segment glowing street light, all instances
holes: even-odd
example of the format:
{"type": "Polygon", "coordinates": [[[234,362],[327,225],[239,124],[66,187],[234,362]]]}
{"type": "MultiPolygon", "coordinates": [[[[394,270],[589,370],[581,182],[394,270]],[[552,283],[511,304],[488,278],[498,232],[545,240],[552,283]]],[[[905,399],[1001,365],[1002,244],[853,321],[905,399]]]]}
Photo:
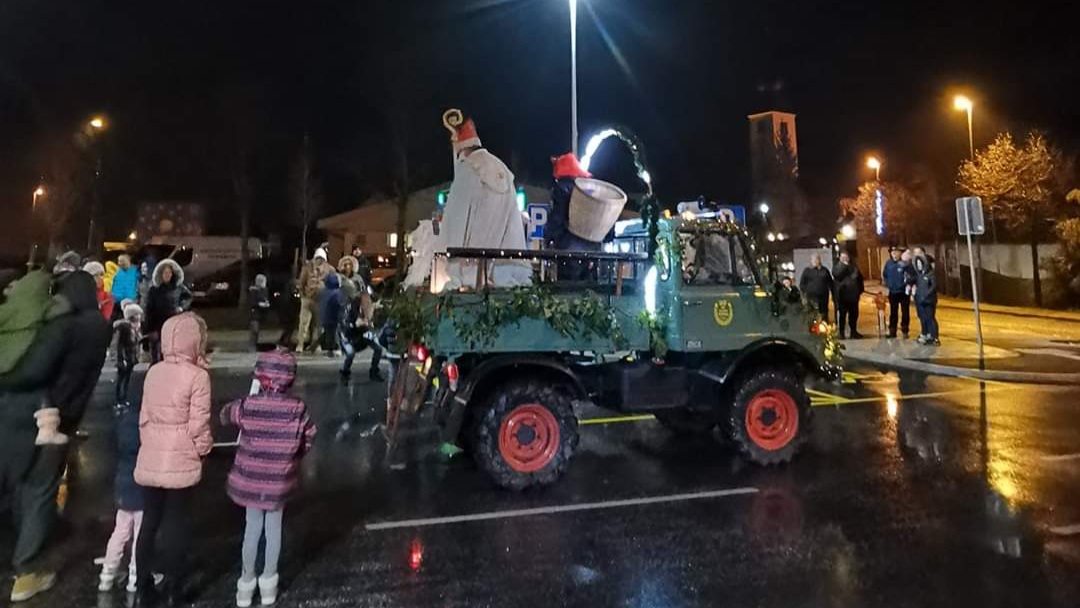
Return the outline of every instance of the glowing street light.
{"type": "Polygon", "coordinates": [[[46,195],[46,190],[43,185],[39,185],[33,192],[32,205],[32,209],[36,208],[37,199],[46,195]]]}
{"type": "Polygon", "coordinates": [[[767,203],[763,202],[759,205],[758,209],[763,216],[768,214],[770,210],[770,206],[767,203]]]}
{"type": "Polygon", "coordinates": [[[970,158],[974,160],[975,155],[974,151],[973,136],[973,113],[974,105],[971,99],[963,95],[958,95],[954,97],[953,104],[954,109],[958,111],[963,111],[967,114],[969,149],[970,158]]]}
{"type": "Polygon", "coordinates": [[[99,116],[94,116],[89,122],[90,127],[96,130],[100,130],[105,129],[106,123],[103,117],[99,116]]]}
{"type": "Polygon", "coordinates": [[[853,240],[856,236],[856,230],[853,224],[844,224],[841,228],[841,235],[847,240],[853,240]]]}
{"type": "Polygon", "coordinates": [[[867,168],[875,171],[875,181],[880,181],[880,172],[882,165],[881,160],[874,156],[867,157],[866,164],[867,168]]]}

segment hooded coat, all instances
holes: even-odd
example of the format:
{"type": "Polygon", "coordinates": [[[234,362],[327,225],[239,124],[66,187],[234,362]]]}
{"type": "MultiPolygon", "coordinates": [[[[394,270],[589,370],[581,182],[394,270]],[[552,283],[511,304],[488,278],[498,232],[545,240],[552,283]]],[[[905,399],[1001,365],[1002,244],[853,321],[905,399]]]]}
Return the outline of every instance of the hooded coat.
{"type": "Polygon", "coordinates": [[[934,272],[932,256],[924,255],[915,257],[912,265],[915,272],[915,302],[919,305],[923,305],[936,304],[938,300],[938,290],[936,277],[934,272]]]}
{"type": "Polygon", "coordinates": [[[324,280],[325,288],[319,295],[319,318],[324,328],[331,328],[336,327],[340,316],[341,310],[340,282],[337,274],[328,274],[324,280]]]}
{"type": "Polygon", "coordinates": [[[33,271],[13,283],[8,296],[0,306],[0,373],[11,371],[30,347],[35,337],[47,321],[70,312],[70,306],[64,298],[52,296],[50,292],[53,278],[50,274],[43,271],[33,271]]]}
{"type": "Polygon", "coordinates": [[[269,352],[261,355],[257,361],[254,375],[260,386],[259,393],[228,403],[221,412],[222,424],[230,424],[240,428],[239,444],[233,466],[228,477],[227,494],[239,506],[271,511],[280,510],[297,485],[299,463],[303,455],[311,448],[317,429],[310,419],[303,401],[287,394],[296,376],[296,359],[288,352],[269,352]]]}
{"type": "Polygon", "coordinates": [[[83,271],[72,271],[59,278],[55,286],[55,293],[72,307],[70,313],[48,321],[41,329],[26,353],[9,373],[0,376],[0,459],[11,459],[8,463],[15,471],[29,464],[34,452],[34,440],[38,429],[32,413],[46,400],[61,411],[61,432],[73,434],[80,422],[99,378],[110,339],[109,326],[97,309],[95,280],[83,271]]]}
{"type": "Polygon", "coordinates": [[[150,368],[145,378],[139,424],[141,441],[134,476],[137,483],[143,486],[173,489],[192,487],[201,480],[202,458],[210,452],[213,442],[210,429],[211,385],[205,359],[207,335],[205,322],[195,313],[184,313],[168,319],[161,331],[162,362],[150,368]]]}
{"type": "Polygon", "coordinates": [[[147,295],[147,300],[145,308],[147,333],[156,333],[160,332],[165,322],[173,316],[190,308],[191,295],[184,283],[184,272],[178,263],[171,259],[164,259],[156,265],[152,274],[152,285],[147,295]],[[168,284],[163,281],[163,272],[166,267],[170,267],[173,272],[173,278],[168,284]]]}

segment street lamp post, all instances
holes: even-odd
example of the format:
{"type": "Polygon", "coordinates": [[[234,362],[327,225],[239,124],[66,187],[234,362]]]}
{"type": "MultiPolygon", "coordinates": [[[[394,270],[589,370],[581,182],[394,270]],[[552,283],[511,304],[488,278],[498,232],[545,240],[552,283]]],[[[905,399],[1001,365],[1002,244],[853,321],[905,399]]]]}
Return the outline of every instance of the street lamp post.
{"type": "Polygon", "coordinates": [[[880,182],[880,174],[882,163],[879,159],[873,156],[867,157],[866,166],[870,169],[875,170],[875,181],[880,182]]]}
{"type": "Polygon", "coordinates": [[[38,199],[46,195],[46,190],[44,185],[40,185],[32,192],[32,206],[31,210],[29,232],[31,239],[30,248],[27,265],[30,269],[34,264],[37,245],[34,239],[34,228],[36,207],[38,199]]]}
{"type": "Polygon", "coordinates": [[[973,138],[973,109],[974,105],[971,99],[962,95],[957,95],[954,99],[954,107],[956,110],[965,111],[967,116],[967,120],[969,147],[969,159],[974,160],[975,156],[973,138]]]}
{"type": "MultiPolygon", "coordinates": [[[[94,253],[97,249],[94,245],[97,220],[100,210],[100,184],[102,168],[102,160],[100,147],[100,143],[95,141],[96,151],[91,211],[88,230],[87,249],[87,253],[94,253]]],[[[94,116],[88,121],[89,132],[95,136],[103,131],[106,127],[106,120],[101,116],[94,116]]]]}
{"type": "Polygon", "coordinates": [[[577,0],[569,0],[570,20],[571,62],[571,151],[577,158],[579,145],[578,120],[577,81],[577,0]]]}

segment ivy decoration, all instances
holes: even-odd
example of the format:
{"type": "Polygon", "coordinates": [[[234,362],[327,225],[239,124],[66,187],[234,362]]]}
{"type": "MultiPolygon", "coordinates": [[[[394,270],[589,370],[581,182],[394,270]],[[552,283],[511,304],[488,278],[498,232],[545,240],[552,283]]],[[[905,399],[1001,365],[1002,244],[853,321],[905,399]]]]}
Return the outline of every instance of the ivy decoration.
{"type": "Polygon", "coordinates": [[[669,351],[669,346],[666,341],[666,329],[668,317],[665,313],[651,314],[647,311],[641,311],[638,316],[637,320],[639,324],[649,332],[650,342],[650,347],[654,357],[662,359],[666,356],[669,351]]]}
{"type": "Polygon", "coordinates": [[[475,302],[463,302],[448,293],[440,297],[440,313],[451,320],[456,336],[471,349],[482,349],[492,346],[500,333],[507,326],[520,326],[521,321],[528,318],[543,320],[561,336],[572,339],[609,338],[618,350],[626,347],[627,340],[614,310],[610,308],[605,300],[592,291],[571,297],[557,297],[549,290],[539,286],[528,286],[493,292],[489,290],[482,291],[482,299],[475,302]]]}

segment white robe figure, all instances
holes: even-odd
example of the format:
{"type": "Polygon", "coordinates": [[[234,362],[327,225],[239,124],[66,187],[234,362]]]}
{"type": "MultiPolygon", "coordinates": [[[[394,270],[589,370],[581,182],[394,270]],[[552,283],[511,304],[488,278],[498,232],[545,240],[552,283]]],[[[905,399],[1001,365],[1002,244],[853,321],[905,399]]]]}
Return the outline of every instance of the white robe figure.
{"type": "MultiPolygon", "coordinates": [[[[421,220],[420,224],[409,236],[409,241],[412,252],[411,261],[403,284],[403,288],[413,288],[422,286],[432,272],[432,266],[436,249],[438,245],[433,229],[432,220],[421,220]]],[[[439,293],[443,288],[446,278],[446,272],[444,268],[436,270],[432,280],[431,289],[432,293],[439,293]]]]}
{"type": "MultiPolygon", "coordinates": [[[[453,182],[449,191],[440,229],[438,250],[443,252],[448,248],[476,248],[502,250],[527,250],[524,218],[517,205],[514,176],[502,161],[482,147],[468,155],[455,155],[453,182]]],[[[451,257],[446,269],[448,280],[445,285],[446,289],[474,288],[477,283],[477,271],[481,263],[488,262],[488,283],[497,287],[526,286],[532,284],[532,269],[530,263],[524,260],[468,260],[451,257]]]]}

